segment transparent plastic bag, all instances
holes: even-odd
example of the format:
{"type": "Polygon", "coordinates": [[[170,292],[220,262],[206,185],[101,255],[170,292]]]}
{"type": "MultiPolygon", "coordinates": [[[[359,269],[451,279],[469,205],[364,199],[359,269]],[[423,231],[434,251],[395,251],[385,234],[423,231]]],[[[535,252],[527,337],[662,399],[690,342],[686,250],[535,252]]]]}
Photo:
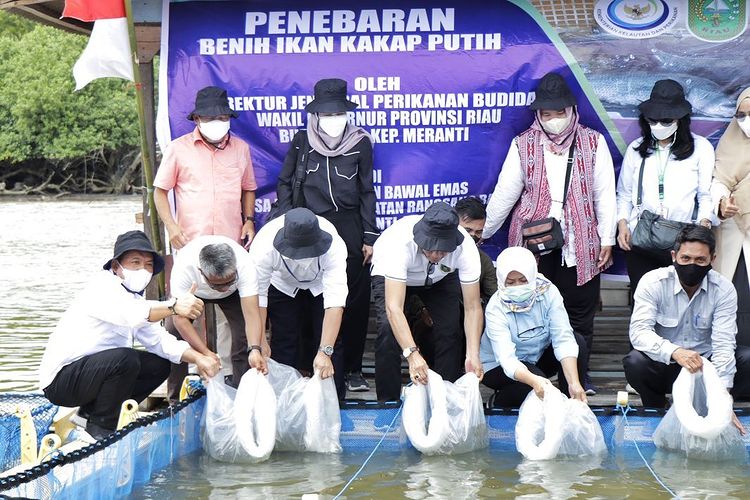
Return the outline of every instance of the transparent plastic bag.
{"type": "Polygon", "coordinates": [[[723,384],[711,362],[704,358],[702,370],[693,374],[683,367],[674,384],[672,392],[674,403],[662,419],[653,435],[654,444],[660,448],[684,452],[688,457],[712,461],[735,460],[747,460],[747,452],[740,433],[732,424],[733,401],[723,384]]]}
{"type": "Polygon", "coordinates": [[[206,383],[207,399],[202,437],[204,449],[214,458],[221,461],[230,462],[252,463],[266,460],[272,451],[275,443],[275,431],[276,411],[275,396],[266,378],[253,368],[242,377],[239,390],[226,385],[220,373],[206,383]]]}
{"type": "Polygon", "coordinates": [[[434,455],[461,454],[488,446],[488,437],[478,379],[473,373],[466,374],[454,383],[444,381],[438,373],[428,371],[428,385],[416,384],[406,388],[402,414],[403,427],[413,446],[425,454],[434,455]]]}
{"type": "Polygon", "coordinates": [[[317,374],[310,378],[303,377],[296,369],[269,359],[268,364],[268,379],[277,397],[277,418],[276,449],[288,451],[309,451],[325,453],[336,453],[342,450],[339,439],[341,424],[338,399],[333,378],[322,380],[317,374]]]}
{"type": "Polygon", "coordinates": [[[608,453],[600,423],[588,405],[581,401],[574,399],[566,399],[566,421],[564,427],[563,436],[557,456],[594,457],[608,453]]]}

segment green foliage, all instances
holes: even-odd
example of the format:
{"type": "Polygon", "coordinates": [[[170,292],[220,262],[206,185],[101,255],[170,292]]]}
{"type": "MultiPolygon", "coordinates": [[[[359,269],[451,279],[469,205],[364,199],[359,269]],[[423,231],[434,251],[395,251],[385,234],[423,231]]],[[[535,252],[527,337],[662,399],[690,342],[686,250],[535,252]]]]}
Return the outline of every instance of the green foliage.
{"type": "Polygon", "coordinates": [[[6,37],[17,38],[34,29],[34,23],[31,21],[16,15],[10,14],[4,11],[0,10],[0,33],[6,37]]]}
{"type": "Polygon", "coordinates": [[[87,37],[71,34],[52,28],[20,20],[8,21],[9,15],[0,16],[0,162],[15,163],[36,159],[63,160],[77,158],[97,150],[118,150],[135,147],[139,144],[137,115],[132,82],[111,78],[97,80],[75,93],[72,67],[86,45],[87,37]]]}

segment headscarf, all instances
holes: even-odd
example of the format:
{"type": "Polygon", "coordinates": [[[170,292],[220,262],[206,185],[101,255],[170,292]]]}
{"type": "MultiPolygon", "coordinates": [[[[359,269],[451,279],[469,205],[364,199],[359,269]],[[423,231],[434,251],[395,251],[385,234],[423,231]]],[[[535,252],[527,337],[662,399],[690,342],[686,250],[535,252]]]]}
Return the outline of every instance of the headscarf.
{"type": "Polygon", "coordinates": [[[579,117],[576,106],[565,107],[566,116],[569,120],[568,126],[559,134],[552,134],[542,127],[542,123],[541,114],[542,110],[535,111],[535,118],[530,128],[534,130],[540,131],[542,139],[542,145],[555,154],[561,155],[567,153],[572,143],[575,139],[576,134],[579,123],[579,117]]]}
{"type": "Polygon", "coordinates": [[[544,276],[538,273],[536,258],[532,252],[523,247],[509,247],[499,254],[496,263],[496,270],[498,282],[498,294],[504,306],[512,312],[524,312],[530,310],[537,298],[548,290],[550,283],[544,276]],[[512,271],[517,271],[524,276],[529,284],[533,284],[534,290],[530,297],[522,302],[515,301],[508,295],[508,290],[515,287],[506,287],[505,280],[512,271]]]}
{"type": "Polygon", "coordinates": [[[307,128],[308,140],[313,149],[324,156],[329,157],[334,157],[345,153],[352,149],[363,137],[367,137],[373,144],[373,140],[369,133],[360,127],[348,123],[341,137],[332,137],[325,133],[319,126],[319,117],[317,113],[309,113],[308,116],[307,128]]]}
{"type": "MultiPolygon", "coordinates": [[[[746,136],[737,123],[737,119],[733,117],[729,125],[719,141],[716,151],[714,178],[726,186],[733,195],[740,211],[734,218],[740,229],[744,232],[750,229],[750,139],[746,136]]],[[[741,93],[738,98],[735,111],[736,112],[744,100],[750,98],[750,87],[741,93]]]]}

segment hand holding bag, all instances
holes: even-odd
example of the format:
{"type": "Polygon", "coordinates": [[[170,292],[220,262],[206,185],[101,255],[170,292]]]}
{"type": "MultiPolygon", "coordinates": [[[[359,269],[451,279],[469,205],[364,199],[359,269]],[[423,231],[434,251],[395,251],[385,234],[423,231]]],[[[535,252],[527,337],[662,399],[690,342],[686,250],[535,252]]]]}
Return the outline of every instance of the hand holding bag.
{"type": "MultiPolygon", "coordinates": [[[[522,244],[533,253],[538,254],[549,252],[554,250],[561,249],[564,245],[564,235],[559,221],[553,217],[549,217],[539,220],[527,222],[521,226],[522,244]]],[[[575,138],[571,145],[567,162],[567,166],[562,204],[563,210],[566,202],[575,150],[575,138]]]]}

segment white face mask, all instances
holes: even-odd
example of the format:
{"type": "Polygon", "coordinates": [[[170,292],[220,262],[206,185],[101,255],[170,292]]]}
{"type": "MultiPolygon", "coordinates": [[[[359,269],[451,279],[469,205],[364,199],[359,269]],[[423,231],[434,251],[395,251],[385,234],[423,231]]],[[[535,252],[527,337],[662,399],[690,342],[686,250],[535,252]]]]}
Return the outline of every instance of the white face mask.
{"type": "Polygon", "coordinates": [[[651,132],[655,139],[659,140],[663,140],[668,138],[676,132],[678,128],[678,122],[674,121],[671,125],[666,126],[659,123],[654,125],[650,125],[651,132]]]}
{"type": "Polygon", "coordinates": [[[749,138],[750,138],[750,116],[747,116],[741,120],[737,120],[737,122],[739,126],[745,135],[749,138]]]}
{"type": "Polygon", "coordinates": [[[144,290],[151,280],[152,278],[152,273],[146,269],[132,270],[128,269],[123,266],[121,269],[124,277],[123,280],[123,284],[130,292],[139,293],[144,290]]]}
{"type": "Polygon", "coordinates": [[[348,118],[347,114],[340,114],[342,115],[322,116],[319,117],[319,126],[329,137],[338,137],[342,135],[348,122],[348,118]]]}
{"type": "Polygon", "coordinates": [[[230,121],[215,120],[199,123],[199,129],[201,133],[209,142],[216,143],[220,142],[230,130],[230,121]]]}
{"type": "Polygon", "coordinates": [[[541,122],[542,126],[545,130],[551,134],[555,135],[559,134],[565,130],[568,125],[570,121],[570,117],[567,116],[562,118],[553,118],[549,120],[541,122]]]}
{"type": "Polygon", "coordinates": [[[530,299],[536,290],[535,284],[520,284],[522,285],[509,286],[504,289],[503,293],[508,300],[518,304],[523,303],[530,299]]]}

